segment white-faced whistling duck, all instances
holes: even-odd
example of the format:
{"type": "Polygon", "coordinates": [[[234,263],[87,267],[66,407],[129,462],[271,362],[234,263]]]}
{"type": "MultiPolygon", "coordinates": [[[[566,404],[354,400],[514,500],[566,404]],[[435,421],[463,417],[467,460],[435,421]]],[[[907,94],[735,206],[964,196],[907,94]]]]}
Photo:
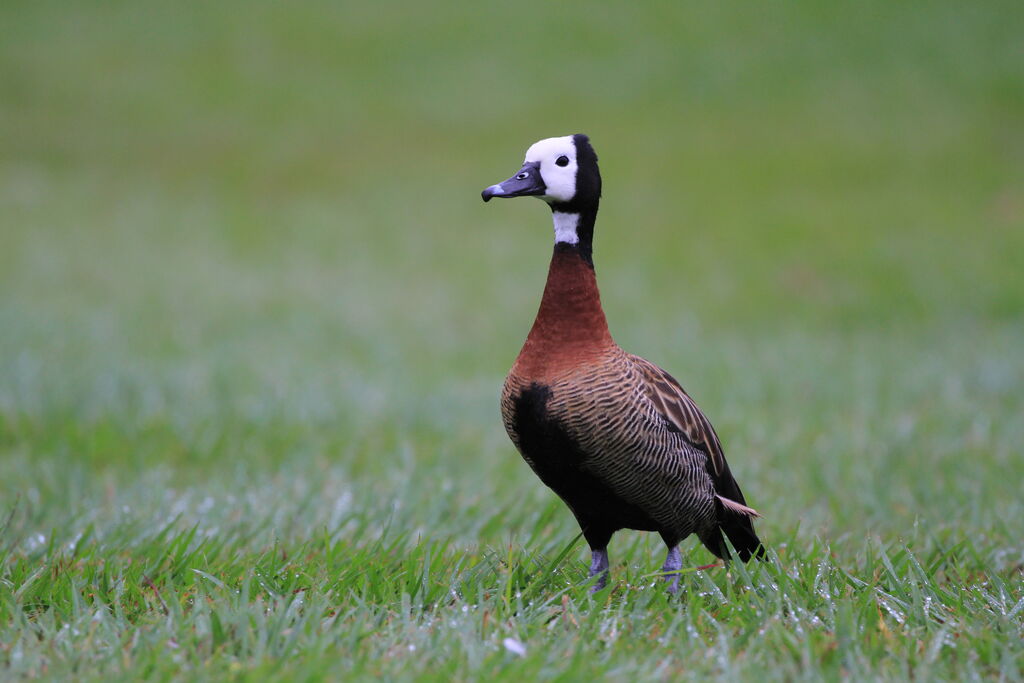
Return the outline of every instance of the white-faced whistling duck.
{"type": "Polygon", "coordinates": [[[546,200],[553,214],[555,245],[539,310],[526,340],[505,381],[501,399],[502,420],[512,441],[537,476],[563,499],[576,518],[592,551],[591,577],[597,576],[592,591],[605,587],[608,574],[607,546],[614,532],[623,528],[658,532],[669,549],[663,568],[671,591],[676,591],[681,561],[678,543],[692,533],[718,558],[729,559],[723,533],[742,560],[765,555],[751,520],[759,514],[748,505],[726,462],[720,442],[710,422],[674,378],[656,365],[622,350],[611,338],[600,299],[592,258],[592,237],[602,189],[597,157],[586,135],[579,134],[542,140],[528,148],[523,166],[512,178],[484,189],[482,199],[534,196],[546,200]]]}

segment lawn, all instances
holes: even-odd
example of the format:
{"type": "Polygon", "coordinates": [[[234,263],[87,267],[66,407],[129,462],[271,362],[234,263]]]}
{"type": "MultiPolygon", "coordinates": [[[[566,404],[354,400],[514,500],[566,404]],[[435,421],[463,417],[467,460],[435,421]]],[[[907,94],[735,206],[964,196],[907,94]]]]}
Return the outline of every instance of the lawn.
{"type": "Polygon", "coordinates": [[[0,4],[0,488],[0,677],[102,680],[530,679],[1021,679],[1024,675],[1024,25],[1021,3],[713,4],[654,3],[629,10],[584,3],[479,3],[59,2],[13,0],[0,4]],[[615,340],[678,376],[715,424],[770,550],[769,562],[696,570],[713,558],[693,541],[685,542],[681,595],[668,596],[655,575],[664,555],[656,535],[622,531],[612,542],[610,588],[590,596],[586,580],[587,550],[568,511],[517,456],[499,421],[497,393],[536,312],[551,247],[550,217],[538,201],[482,204],[479,190],[512,174],[535,139],[586,131],[600,154],[605,191],[594,256],[615,340]]]}

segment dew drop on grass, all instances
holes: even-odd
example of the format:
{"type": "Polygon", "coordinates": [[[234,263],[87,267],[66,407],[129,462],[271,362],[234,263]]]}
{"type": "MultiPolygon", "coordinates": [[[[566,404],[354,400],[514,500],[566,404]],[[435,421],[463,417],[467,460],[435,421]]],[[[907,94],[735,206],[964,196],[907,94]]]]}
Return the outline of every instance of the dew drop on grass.
{"type": "Polygon", "coordinates": [[[878,604],[890,614],[898,623],[903,624],[905,623],[905,616],[898,610],[894,608],[884,599],[879,597],[877,600],[878,604]]]}
{"type": "Polygon", "coordinates": [[[36,534],[26,539],[26,543],[27,549],[31,551],[46,545],[46,537],[42,534],[36,534]]]}

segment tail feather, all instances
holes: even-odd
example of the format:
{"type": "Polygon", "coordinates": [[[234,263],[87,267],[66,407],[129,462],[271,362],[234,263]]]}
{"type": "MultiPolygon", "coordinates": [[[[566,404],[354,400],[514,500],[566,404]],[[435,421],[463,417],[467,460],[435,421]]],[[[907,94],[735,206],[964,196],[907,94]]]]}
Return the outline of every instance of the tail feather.
{"type": "Polygon", "coordinates": [[[723,532],[742,561],[747,562],[752,558],[765,559],[765,549],[753,528],[752,517],[761,517],[754,509],[721,496],[716,496],[719,527],[710,537],[701,538],[707,548],[717,556],[723,559],[729,559],[729,552],[722,536],[723,532]]]}
{"type": "Polygon", "coordinates": [[[764,547],[754,531],[752,523],[748,517],[741,517],[730,520],[726,520],[721,523],[721,528],[743,562],[747,562],[753,557],[764,560],[765,552],[764,547]]]}
{"type": "Polygon", "coordinates": [[[716,497],[721,505],[728,510],[752,518],[759,518],[763,516],[754,509],[743,504],[716,494],[716,497]]]}

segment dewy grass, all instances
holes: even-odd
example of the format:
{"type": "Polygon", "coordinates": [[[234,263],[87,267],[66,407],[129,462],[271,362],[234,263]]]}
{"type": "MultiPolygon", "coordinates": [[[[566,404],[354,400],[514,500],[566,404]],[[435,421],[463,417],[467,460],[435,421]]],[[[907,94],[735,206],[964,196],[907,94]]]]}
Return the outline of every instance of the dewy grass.
{"type": "Polygon", "coordinates": [[[0,677],[97,680],[536,679],[1020,680],[1024,674],[1024,457],[1024,219],[1019,1],[964,8],[869,2],[829,11],[801,2],[758,9],[736,3],[608,9],[525,0],[513,12],[455,2],[420,5],[177,3],[172,11],[145,4],[0,3],[0,376],[0,677]],[[530,140],[580,131],[592,135],[607,186],[594,244],[604,303],[616,341],[675,374],[713,420],[770,551],[766,562],[698,570],[714,558],[689,541],[678,596],[667,595],[658,574],[664,552],[653,535],[624,532],[612,539],[610,587],[589,596],[584,545],[570,514],[516,455],[498,420],[497,392],[537,307],[552,237],[540,205],[485,212],[478,194],[530,140]]]}
{"type": "Polygon", "coordinates": [[[509,670],[593,674],[615,668],[621,675],[749,673],[770,664],[778,675],[794,675],[810,665],[819,675],[868,668],[887,675],[1016,675],[1023,595],[992,571],[979,583],[978,548],[966,541],[953,548],[920,543],[930,550],[919,558],[905,545],[862,541],[847,549],[854,562],[846,566],[825,543],[808,543],[797,556],[787,546],[764,563],[683,574],[685,591],[680,600],[667,595],[646,571],[625,576],[614,588],[589,597],[582,570],[560,549],[551,561],[513,544],[499,551],[455,550],[433,541],[381,537],[354,545],[325,536],[293,544],[281,542],[260,550],[197,541],[194,527],[173,535],[159,533],[141,545],[114,538],[87,548],[51,548],[31,559],[6,557],[5,583],[20,586],[2,595],[10,672],[63,674],[94,670],[203,673],[254,667],[282,673],[421,674],[441,667],[460,677],[499,675],[509,670]],[[524,644],[526,663],[504,649],[506,637],[524,644]]]}

